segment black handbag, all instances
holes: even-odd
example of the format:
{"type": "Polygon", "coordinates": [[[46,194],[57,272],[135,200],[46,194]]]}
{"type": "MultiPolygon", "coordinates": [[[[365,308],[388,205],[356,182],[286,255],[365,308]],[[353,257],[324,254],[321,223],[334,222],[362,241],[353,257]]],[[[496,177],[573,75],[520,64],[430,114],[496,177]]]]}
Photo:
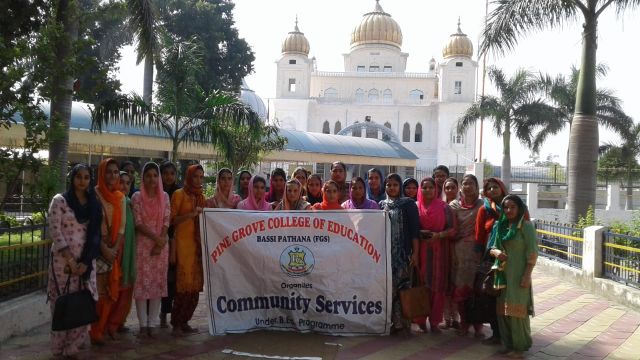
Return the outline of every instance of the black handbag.
{"type": "Polygon", "coordinates": [[[55,285],[58,296],[55,302],[52,320],[52,331],[63,331],[73,329],[82,326],[88,325],[98,320],[96,308],[96,303],[90,291],[86,287],[81,277],[79,280],[79,290],[73,293],[69,293],[71,274],[68,276],[63,294],[61,294],[57,280],[57,276],[53,271],[53,261],[52,264],[52,271],[55,285]]]}
{"type": "Polygon", "coordinates": [[[484,295],[493,297],[497,297],[500,295],[501,289],[494,288],[495,276],[496,271],[497,270],[493,269],[494,262],[489,255],[488,250],[483,258],[483,259],[477,267],[477,268],[474,280],[474,288],[475,292],[484,295]]]}

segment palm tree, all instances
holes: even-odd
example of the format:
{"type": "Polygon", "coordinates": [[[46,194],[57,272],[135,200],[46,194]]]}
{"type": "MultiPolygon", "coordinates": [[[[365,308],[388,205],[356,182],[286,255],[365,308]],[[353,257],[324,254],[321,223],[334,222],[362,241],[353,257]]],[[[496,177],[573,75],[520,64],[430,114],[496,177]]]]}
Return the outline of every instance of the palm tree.
{"type": "Polygon", "coordinates": [[[172,140],[171,160],[175,162],[179,159],[179,146],[183,143],[192,143],[196,142],[208,144],[218,147],[226,147],[231,146],[225,136],[225,128],[231,124],[246,125],[249,130],[257,132],[261,124],[258,114],[242,103],[236,95],[216,90],[206,94],[198,85],[196,80],[203,68],[203,58],[200,43],[194,38],[184,41],[167,37],[164,43],[158,70],[158,95],[157,104],[149,106],[138,96],[124,96],[99,105],[92,111],[92,128],[99,131],[108,124],[117,123],[127,126],[141,127],[145,126],[159,131],[172,140]]]}
{"type": "Polygon", "coordinates": [[[80,13],[78,2],[73,0],[59,0],[54,3],[55,25],[61,30],[53,35],[53,44],[55,60],[53,64],[50,89],[51,93],[49,140],[49,162],[58,178],[58,190],[64,190],[67,171],[69,139],[69,131],[71,115],[74,75],[67,65],[75,53],[74,48],[77,42],[79,30],[78,26],[80,13]]]}
{"type": "MultiPolygon", "coordinates": [[[[532,151],[537,153],[549,136],[556,135],[568,125],[570,129],[575,110],[577,87],[579,75],[579,69],[572,65],[570,74],[568,78],[563,75],[559,75],[554,78],[549,75],[540,75],[539,80],[542,86],[546,91],[549,99],[561,113],[561,117],[555,119],[555,122],[550,122],[535,135],[532,146],[532,151]]],[[[596,117],[599,124],[612,130],[623,136],[627,134],[633,123],[630,117],[626,115],[622,108],[620,100],[608,89],[597,89],[596,98],[597,103],[596,108],[596,117]]],[[[602,64],[597,65],[597,76],[606,76],[608,68],[602,64]]]]}
{"type": "Polygon", "coordinates": [[[634,178],[633,173],[638,170],[638,164],[637,160],[640,156],[640,124],[633,125],[624,132],[623,139],[623,143],[619,145],[608,143],[599,147],[599,155],[611,154],[609,155],[615,155],[619,162],[616,166],[626,170],[625,178],[627,182],[626,193],[626,199],[625,210],[633,210],[633,182],[634,178]]]}
{"type": "Polygon", "coordinates": [[[518,70],[508,80],[502,70],[490,66],[488,73],[490,79],[497,89],[499,96],[482,96],[479,101],[475,102],[466,111],[458,121],[457,129],[458,133],[462,133],[481,118],[485,117],[493,120],[493,128],[496,134],[502,137],[503,143],[503,153],[501,179],[509,189],[511,177],[511,166],[510,149],[512,130],[516,137],[527,146],[531,146],[531,140],[534,129],[545,124],[550,119],[558,117],[559,113],[555,108],[547,104],[538,96],[540,92],[539,84],[531,73],[523,69],[518,70]]]}
{"type": "Polygon", "coordinates": [[[143,100],[147,105],[151,105],[152,100],[154,64],[154,59],[158,59],[160,48],[160,36],[161,31],[158,19],[159,18],[158,11],[153,0],[128,0],[127,5],[129,12],[129,27],[134,34],[137,54],[136,65],[140,64],[144,58],[143,100]]]}
{"type": "Polygon", "coordinates": [[[554,28],[562,27],[566,22],[580,19],[584,21],[582,34],[583,38],[580,71],[577,87],[576,102],[569,142],[568,197],[569,221],[577,222],[579,215],[585,215],[589,206],[595,205],[597,160],[598,156],[598,124],[596,118],[597,109],[596,90],[596,77],[597,27],[598,19],[604,11],[611,7],[621,14],[628,8],[634,8],[640,4],[639,0],[495,0],[496,8],[489,14],[480,46],[480,53],[483,54],[491,49],[501,53],[515,48],[518,38],[530,32],[543,29],[547,27],[554,28]]]}

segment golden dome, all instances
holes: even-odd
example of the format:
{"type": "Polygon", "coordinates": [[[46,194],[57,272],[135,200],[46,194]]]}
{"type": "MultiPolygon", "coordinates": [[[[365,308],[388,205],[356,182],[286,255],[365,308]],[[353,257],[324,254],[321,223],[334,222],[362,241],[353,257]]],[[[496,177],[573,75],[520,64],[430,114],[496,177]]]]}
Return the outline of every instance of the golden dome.
{"type": "Polygon", "coordinates": [[[375,11],[364,14],[360,23],[353,31],[351,37],[351,48],[365,44],[385,44],[394,46],[400,48],[402,44],[402,33],[399,25],[391,16],[383,10],[379,3],[379,0],[376,0],[375,11]]]}
{"type": "Polygon", "coordinates": [[[304,34],[299,30],[298,26],[298,22],[297,17],[295,23],[294,31],[289,32],[282,44],[282,54],[287,53],[302,54],[308,56],[310,50],[310,46],[308,41],[304,34]]]}
{"type": "Polygon", "coordinates": [[[457,32],[451,35],[448,43],[444,46],[443,51],[443,57],[447,58],[459,56],[466,57],[472,57],[474,52],[473,45],[470,39],[461,30],[460,25],[460,21],[458,18],[458,25],[457,32]]]}

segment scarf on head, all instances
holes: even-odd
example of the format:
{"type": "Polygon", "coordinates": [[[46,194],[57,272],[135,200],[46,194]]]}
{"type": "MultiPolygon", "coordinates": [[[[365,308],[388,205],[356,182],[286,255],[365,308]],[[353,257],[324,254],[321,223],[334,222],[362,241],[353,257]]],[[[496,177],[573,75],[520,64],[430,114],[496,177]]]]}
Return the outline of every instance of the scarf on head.
{"type": "Polygon", "coordinates": [[[489,182],[493,182],[497,184],[500,188],[503,194],[503,197],[507,195],[506,187],[500,179],[493,177],[484,180],[483,192],[484,198],[483,200],[485,209],[488,215],[494,219],[498,219],[502,213],[501,206],[490,199],[486,194],[485,190],[489,182]]]}
{"type": "Polygon", "coordinates": [[[266,196],[267,201],[270,202],[279,201],[285,198],[285,188],[283,187],[281,194],[276,194],[276,191],[273,185],[273,181],[274,177],[279,176],[283,178],[285,182],[287,177],[285,172],[283,171],[285,170],[277,169],[273,171],[271,176],[269,180],[269,190],[266,196]],[[280,195],[280,199],[277,199],[276,195],[280,195]]]}
{"type": "Polygon", "coordinates": [[[251,178],[251,176],[252,176],[250,172],[246,170],[242,170],[237,174],[238,176],[238,180],[236,193],[240,196],[243,200],[247,198],[248,194],[248,188],[246,194],[243,194],[243,192],[241,188],[241,183],[240,179],[244,173],[249,174],[251,178]]]}
{"type": "Polygon", "coordinates": [[[310,204],[302,199],[302,186],[300,182],[295,179],[291,179],[293,180],[288,181],[285,187],[285,194],[282,200],[278,206],[279,209],[286,210],[302,210],[310,204]],[[292,184],[297,184],[300,190],[298,198],[294,202],[294,203],[290,205],[288,200],[286,196],[286,187],[292,184]]]}
{"type": "Polygon", "coordinates": [[[143,181],[140,190],[142,211],[146,219],[155,219],[156,228],[152,229],[155,233],[159,234],[162,228],[166,203],[164,195],[164,192],[161,180],[159,166],[153,162],[148,162],[143,167],[142,175],[143,181]],[[150,168],[154,168],[158,173],[157,181],[154,193],[150,193],[145,184],[144,179],[144,173],[150,168]]]}
{"type": "MultiPolygon", "coordinates": [[[[490,236],[489,244],[489,248],[496,248],[506,253],[504,247],[504,243],[513,239],[519,230],[520,231],[525,221],[528,221],[529,216],[527,208],[525,204],[524,208],[519,208],[518,220],[512,224],[511,224],[503,212],[498,221],[495,223],[490,236]]],[[[506,288],[507,284],[506,279],[506,275],[504,271],[506,267],[507,261],[501,261],[496,258],[492,268],[496,270],[494,281],[494,288],[499,289],[506,288]]]]}
{"type": "Polygon", "coordinates": [[[377,204],[380,200],[381,201],[386,199],[385,186],[385,181],[381,171],[376,168],[374,168],[369,171],[374,172],[375,172],[379,175],[381,184],[380,183],[380,188],[378,193],[377,194],[373,194],[372,189],[369,187],[368,182],[365,184],[366,192],[366,197],[371,200],[375,201],[377,204]]]}
{"type": "MultiPolygon", "coordinates": [[[[349,193],[349,200],[345,201],[342,205],[343,208],[348,209],[374,209],[379,210],[379,206],[378,206],[377,202],[367,198],[366,194],[361,202],[359,203],[356,202],[353,197],[353,183],[349,193]]],[[[360,182],[366,190],[366,184],[363,179],[358,177],[355,181],[360,182]]]]}
{"type": "MultiPolygon", "coordinates": [[[[337,201],[333,202],[329,202],[325,193],[325,188],[323,185],[322,195],[323,193],[323,199],[321,203],[317,203],[313,205],[313,209],[316,210],[342,210],[342,207],[340,202],[339,199],[337,201]]],[[[340,195],[339,189],[338,188],[338,198],[340,195]]]]}
{"type": "MultiPolygon", "coordinates": [[[[118,164],[114,159],[109,158],[100,162],[98,169],[98,173],[97,186],[103,199],[112,206],[113,210],[112,217],[112,222],[110,227],[109,242],[110,247],[114,246],[119,235],[118,231],[123,220],[122,217],[122,205],[125,194],[117,190],[110,190],[105,181],[105,175],[109,164],[113,163],[118,164]]],[[[108,293],[112,300],[116,301],[118,297],[121,274],[121,268],[118,257],[116,257],[112,265],[112,269],[109,274],[108,293]]]]}
{"type": "Polygon", "coordinates": [[[233,194],[233,174],[229,168],[223,168],[218,171],[217,175],[215,193],[213,198],[215,203],[215,206],[219,208],[225,208],[232,209],[236,207],[238,201],[237,200],[238,195],[233,194]],[[220,179],[223,173],[228,172],[232,177],[232,184],[227,193],[223,192],[220,186],[220,179]]]}
{"type": "Polygon", "coordinates": [[[319,196],[315,196],[310,193],[307,190],[306,198],[308,202],[312,205],[314,205],[317,203],[321,203],[323,200],[322,192],[321,191],[319,196]]]}
{"type": "Polygon", "coordinates": [[[242,207],[244,210],[248,210],[267,211],[272,210],[271,204],[263,197],[259,202],[256,202],[253,187],[256,176],[253,176],[249,183],[248,191],[248,195],[246,199],[242,201],[242,207]]]}
{"type": "MultiPolygon", "coordinates": [[[[447,204],[439,198],[437,196],[433,198],[428,206],[426,204],[422,189],[418,187],[417,201],[420,225],[422,230],[428,230],[438,232],[443,231],[446,226],[446,210],[447,204]]],[[[422,178],[421,184],[429,180],[435,187],[435,182],[431,177],[422,178]]]]}
{"type": "Polygon", "coordinates": [[[100,246],[101,236],[100,232],[102,219],[102,209],[94,191],[89,187],[86,192],[87,202],[85,205],[81,205],[76,195],[73,183],[74,178],[80,170],[85,169],[91,174],[91,170],[89,166],[85,164],[77,164],[72,169],[69,175],[70,183],[68,190],[62,194],[67,204],[73,211],[77,222],[82,224],[87,223],[86,239],[81,253],[80,262],[87,266],[87,270],[83,275],[83,279],[87,280],[91,273],[93,260],[100,255],[100,246]]]}
{"type": "MultiPolygon", "coordinates": [[[[404,197],[408,197],[405,190],[406,186],[412,183],[415,184],[418,192],[418,195],[421,191],[420,186],[415,178],[406,178],[402,184],[402,194],[404,197]]],[[[411,198],[415,201],[417,201],[417,196],[416,198],[410,197],[411,198]]],[[[437,190],[437,186],[435,185],[433,186],[436,186],[436,190],[437,190]]]]}

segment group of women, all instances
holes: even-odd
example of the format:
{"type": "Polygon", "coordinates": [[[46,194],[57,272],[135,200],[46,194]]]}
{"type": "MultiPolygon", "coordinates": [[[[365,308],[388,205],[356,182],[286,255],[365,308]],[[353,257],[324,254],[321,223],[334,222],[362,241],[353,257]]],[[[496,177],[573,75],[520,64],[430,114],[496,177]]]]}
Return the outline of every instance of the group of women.
{"type": "Polygon", "coordinates": [[[204,207],[258,211],[300,210],[380,209],[387,212],[391,224],[392,302],[392,332],[409,333],[413,322],[424,332],[440,333],[444,329],[455,328],[460,335],[467,335],[473,326],[476,338],[484,338],[481,324],[472,322],[464,303],[474,296],[474,280],[477,266],[483,258],[493,260],[497,269],[495,286],[502,291],[495,301],[496,317],[491,324],[494,333],[487,343],[502,343],[510,356],[519,357],[532,345],[528,317],[533,313],[531,274],[537,255],[535,233],[522,200],[508,193],[500,180],[492,178],[485,181],[481,200],[478,180],[472,175],[465,175],[460,186],[444,166],[437,167],[432,177],[426,177],[419,182],[413,178],[405,179],[394,173],[385,176],[376,168],[369,170],[366,179],[354,177],[347,183],[347,167],[341,161],[331,164],[331,178],[324,182],[321,176],[298,167],[289,178],[283,169],[276,169],[270,174],[268,192],[266,178],[243,171],[237,174],[237,186],[234,190],[234,174],[228,169],[218,170],[214,195],[207,200],[203,194],[204,170],[200,165],[191,165],[186,170],[183,189],[177,186],[175,166],[168,162],[158,165],[151,162],[142,167],[140,188],[131,193],[136,176],[111,158],[99,163],[96,188],[90,188],[91,174],[88,165],[77,164],[70,173],[70,184],[67,191],[54,197],[50,206],[49,225],[54,242],[48,294],[52,305],[59,294],[52,284],[71,278],[69,291],[74,291],[85,285],[96,297],[99,320],[90,326],[52,333],[52,350],[55,356],[74,357],[90,334],[92,344],[104,344],[105,338],[114,338],[127,329],[124,324],[134,299],[142,338],[154,337],[154,328],[167,326],[167,313],[171,314],[172,333],[177,336],[197,331],[189,325],[203,286],[203,274],[198,221],[204,207]],[[409,274],[416,266],[421,281],[430,291],[431,311],[429,317],[407,320],[402,316],[399,291],[410,286],[409,274]]]}

